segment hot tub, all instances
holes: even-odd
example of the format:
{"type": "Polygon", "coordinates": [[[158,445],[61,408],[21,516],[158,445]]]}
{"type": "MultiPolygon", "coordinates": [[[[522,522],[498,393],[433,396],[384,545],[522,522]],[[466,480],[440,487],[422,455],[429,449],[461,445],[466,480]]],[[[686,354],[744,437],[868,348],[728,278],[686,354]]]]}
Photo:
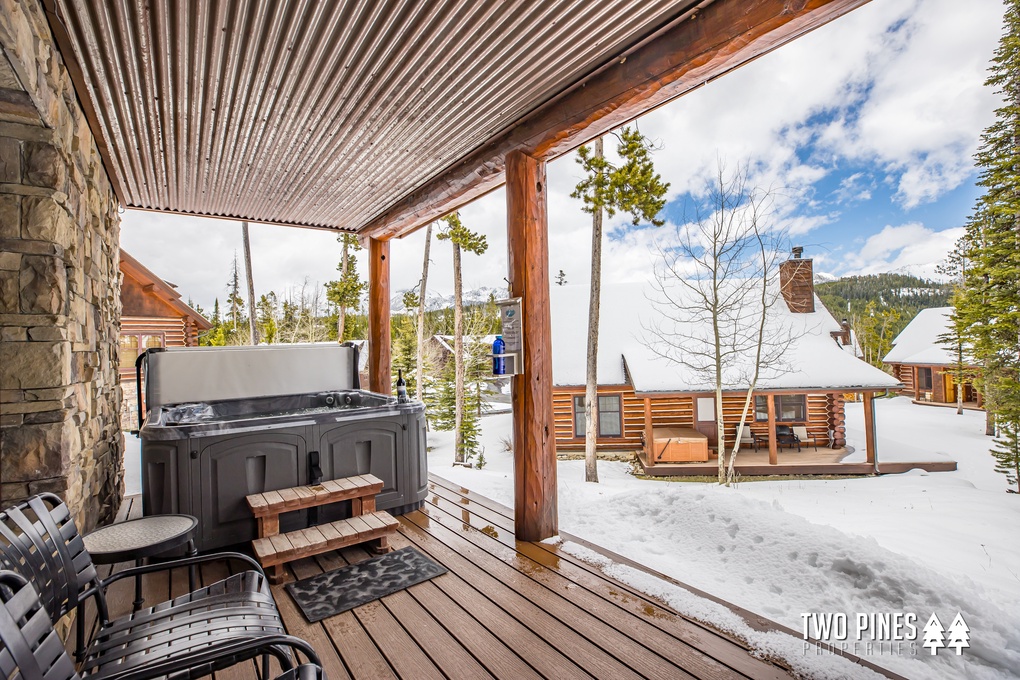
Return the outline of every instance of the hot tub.
{"type": "MultiPolygon", "coordinates": [[[[244,499],[249,494],[369,473],[383,480],[384,488],[377,498],[377,508],[398,514],[420,508],[427,492],[425,406],[419,402],[398,403],[397,398],[358,389],[356,348],[329,343],[325,344],[231,348],[184,348],[148,354],[145,387],[147,412],[141,432],[143,514],[186,513],[199,518],[198,548],[206,550],[248,541],[256,536],[256,524],[244,499]]],[[[349,502],[314,510],[289,513],[281,516],[281,530],[287,531],[349,515],[349,502]]]]}

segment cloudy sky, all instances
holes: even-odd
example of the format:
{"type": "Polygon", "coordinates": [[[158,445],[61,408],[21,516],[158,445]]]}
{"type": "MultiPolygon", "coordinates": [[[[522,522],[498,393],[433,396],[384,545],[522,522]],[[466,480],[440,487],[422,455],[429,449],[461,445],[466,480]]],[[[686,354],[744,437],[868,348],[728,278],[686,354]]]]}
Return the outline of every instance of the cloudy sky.
{"type": "MultiPolygon", "coordinates": [[[[930,274],[956,240],[978,194],[973,157],[982,130],[991,122],[998,97],[983,85],[1001,29],[1003,6],[1000,0],[874,0],[862,8],[638,120],[639,128],[660,146],[653,160],[671,189],[665,215],[670,222],[660,230],[612,221],[604,254],[605,281],[645,280],[652,266],[651,239],[660,238],[682,220],[684,203],[704,192],[717,166],[750,165],[755,186],[779,188],[776,221],[814,259],[816,271],[842,275],[902,270],[930,274]]],[[[129,211],[123,217],[121,242],[124,248],[160,276],[178,285],[182,295],[209,309],[215,297],[223,299],[233,256],[241,251],[241,226],[236,222],[129,211]]],[[[326,232],[253,224],[251,231],[256,294],[324,284],[336,276],[339,249],[334,236],[326,232]]],[[[571,284],[588,281],[591,219],[569,195],[580,174],[572,153],[548,164],[550,271],[564,270],[571,284]]],[[[500,189],[461,210],[464,224],[487,235],[490,250],[481,257],[465,256],[465,287],[501,286],[506,275],[505,195],[500,189]]],[[[420,277],[424,232],[391,243],[393,290],[412,287],[420,277]]],[[[429,287],[445,294],[452,290],[450,246],[433,242],[429,287]]]]}

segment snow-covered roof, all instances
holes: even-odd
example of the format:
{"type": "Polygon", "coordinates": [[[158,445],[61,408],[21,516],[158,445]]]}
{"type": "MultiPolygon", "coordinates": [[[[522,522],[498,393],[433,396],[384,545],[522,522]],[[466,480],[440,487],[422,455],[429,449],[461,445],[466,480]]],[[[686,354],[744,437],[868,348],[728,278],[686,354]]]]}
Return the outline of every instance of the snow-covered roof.
{"type": "MultiPolygon", "coordinates": [[[[603,284],[601,293],[598,377],[601,385],[631,384],[637,392],[712,391],[711,381],[691,368],[663,358],[649,346],[650,335],[646,329],[663,315],[654,302],[654,288],[644,283],[603,284]]],[[[829,334],[840,329],[840,325],[816,298],[815,313],[791,313],[781,299],[774,307],[775,313],[771,323],[776,333],[786,333],[791,343],[782,360],[783,366],[758,379],[759,389],[890,389],[901,385],[895,378],[855,357],[852,345],[844,346],[829,334]]],[[[588,316],[588,285],[551,286],[554,385],[584,385],[588,316]]],[[[728,374],[732,379],[723,381],[728,389],[746,388],[748,380],[739,378],[753,365],[753,354],[742,365],[735,365],[728,374]]]]}
{"type": "Polygon", "coordinates": [[[952,353],[938,343],[938,337],[949,331],[952,307],[940,307],[921,310],[897,336],[893,341],[893,347],[883,359],[885,363],[898,363],[932,365],[949,365],[955,363],[952,353]]]}

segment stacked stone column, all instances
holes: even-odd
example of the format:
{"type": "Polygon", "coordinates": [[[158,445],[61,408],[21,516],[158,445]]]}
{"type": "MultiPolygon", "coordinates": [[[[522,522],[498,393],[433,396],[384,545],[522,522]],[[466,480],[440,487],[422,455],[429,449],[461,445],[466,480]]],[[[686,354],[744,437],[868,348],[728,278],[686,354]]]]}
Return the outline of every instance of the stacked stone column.
{"type": "Polygon", "coordinates": [[[114,516],[122,494],[122,439],[119,422],[120,399],[117,369],[119,319],[119,207],[101,158],[47,24],[39,0],[0,0],[0,323],[0,501],[4,506],[38,492],[51,491],[67,499],[84,531],[114,516]]]}

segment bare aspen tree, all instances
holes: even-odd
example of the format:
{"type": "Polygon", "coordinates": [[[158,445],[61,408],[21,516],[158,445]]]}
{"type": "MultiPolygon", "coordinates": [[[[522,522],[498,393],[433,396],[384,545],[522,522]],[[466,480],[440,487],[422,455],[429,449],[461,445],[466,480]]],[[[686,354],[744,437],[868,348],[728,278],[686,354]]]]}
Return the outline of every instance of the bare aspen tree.
{"type": "Polygon", "coordinates": [[[770,228],[773,193],[748,186],[748,169],[742,166],[728,178],[721,164],[707,198],[690,206],[692,213],[676,230],[675,239],[661,240],[655,247],[655,279],[651,299],[658,315],[645,323],[645,343],[654,353],[684,367],[714,389],[719,484],[732,482],[740,438],[753,402],[753,392],[763,374],[782,371],[782,358],[793,339],[791,330],[777,326],[775,308],[783,300],[777,282],[781,234],[770,228]],[[728,456],[722,393],[734,389],[746,390],[742,412],[728,456]]]}

